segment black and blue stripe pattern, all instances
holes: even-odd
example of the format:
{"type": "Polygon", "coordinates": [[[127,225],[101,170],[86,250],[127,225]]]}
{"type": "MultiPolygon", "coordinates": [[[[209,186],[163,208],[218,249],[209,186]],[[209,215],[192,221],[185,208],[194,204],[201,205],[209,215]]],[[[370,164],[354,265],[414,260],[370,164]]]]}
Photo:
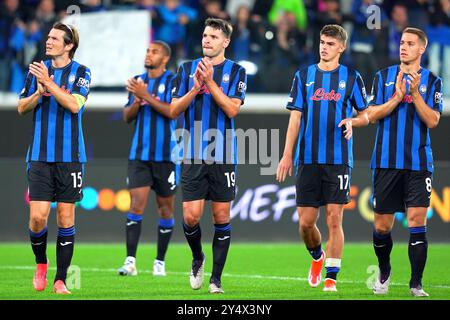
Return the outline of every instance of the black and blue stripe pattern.
{"type": "MultiPolygon", "coordinates": [[[[376,137],[371,163],[371,168],[407,169],[416,171],[425,170],[433,173],[433,159],[429,131],[424,122],[421,121],[409,93],[409,85],[407,82],[406,87],[407,93],[400,104],[386,117],[378,121],[376,137]]],[[[382,105],[392,98],[395,93],[395,82],[400,69],[398,65],[394,65],[378,72],[375,76],[372,91],[373,100],[369,103],[372,105],[382,105]]],[[[429,70],[422,68],[419,72],[421,75],[421,80],[419,86],[419,92],[427,105],[435,111],[442,112],[442,82],[440,78],[432,74],[429,70]]],[[[404,78],[409,77],[405,73],[404,78]]]]}
{"type": "MultiPolygon", "coordinates": [[[[185,111],[179,125],[190,133],[187,140],[184,144],[183,155],[184,159],[190,159],[205,160],[216,163],[238,164],[237,147],[234,119],[227,116],[214,100],[212,96],[208,91],[206,87],[204,87],[185,111]],[[215,147],[209,155],[207,146],[215,142],[215,147]],[[194,126],[196,122],[201,123],[201,127],[196,132],[194,126]],[[210,129],[217,129],[217,137],[212,136],[210,129]]],[[[214,66],[213,78],[215,82],[228,97],[240,99],[243,103],[245,97],[247,82],[246,70],[238,64],[230,60],[226,59],[223,63],[214,66]]],[[[193,76],[198,64],[202,59],[198,59],[193,61],[185,63],[180,67],[175,80],[172,98],[178,98],[184,96],[193,86],[193,76]]]]}
{"type": "MultiPolygon", "coordinates": [[[[129,157],[130,160],[152,161],[161,162],[171,161],[171,151],[175,145],[175,141],[171,137],[172,133],[175,129],[176,125],[176,121],[167,118],[155,110],[148,104],[143,104],[138,113],[135,124],[135,130],[132,141],[129,157]]],[[[140,78],[146,83],[148,92],[154,97],[160,101],[170,103],[173,74],[169,71],[165,71],[159,78],[149,78],[147,72],[134,78],[140,78]]],[[[134,101],[134,95],[130,94],[128,102],[125,107],[130,106],[134,101]]]]}
{"type": "Polygon", "coordinates": [[[308,164],[346,164],[353,167],[352,139],[346,140],[343,133],[344,127],[339,128],[338,124],[344,119],[352,117],[354,107],[358,111],[363,111],[368,107],[363,80],[358,72],[343,65],[330,72],[323,71],[315,64],[296,72],[286,108],[302,112],[301,122],[295,157],[295,165],[308,164]]]}
{"type": "MultiPolygon", "coordinates": [[[[78,113],[73,113],[61,106],[54,97],[47,93],[44,93],[34,111],[33,118],[33,131],[32,140],[27,153],[27,162],[32,161],[55,162],[87,162],[82,127],[82,118],[84,106],[80,109],[78,113]]],[[[72,94],[79,94],[87,99],[89,93],[89,89],[91,77],[90,70],[86,67],[74,61],[62,68],[55,68],[51,65],[51,61],[48,60],[44,62],[49,71],[49,76],[54,75],[53,81],[64,90],[72,94]]],[[[35,76],[28,72],[24,88],[19,98],[25,98],[31,96],[37,89],[37,82],[35,76]]]]}

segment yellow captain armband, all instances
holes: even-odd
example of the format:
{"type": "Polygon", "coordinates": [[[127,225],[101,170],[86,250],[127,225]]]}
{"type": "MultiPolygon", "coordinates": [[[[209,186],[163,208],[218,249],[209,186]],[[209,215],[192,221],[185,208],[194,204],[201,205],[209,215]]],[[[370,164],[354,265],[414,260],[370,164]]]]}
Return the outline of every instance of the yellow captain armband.
{"type": "Polygon", "coordinates": [[[73,95],[75,98],[79,108],[80,110],[83,107],[86,101],[86,98],[84,96],[77,94],[73,94],[73,95]]]}

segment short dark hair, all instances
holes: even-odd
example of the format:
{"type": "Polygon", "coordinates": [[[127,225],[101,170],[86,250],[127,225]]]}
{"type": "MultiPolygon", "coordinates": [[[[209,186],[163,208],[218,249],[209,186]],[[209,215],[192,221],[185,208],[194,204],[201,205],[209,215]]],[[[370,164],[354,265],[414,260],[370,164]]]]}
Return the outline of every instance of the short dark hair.
{"type": "Polygon", "coordinates": [[[66,24],[60,22],[56,22],[53,26],[52,28],[59,30],[64,31],[64,41],[65,45],[72,44],[73,44],[73,47],[69,53],[70,60],[71,59],[73,59],[75,53],[79,45],[79,36],[78,32],[75,28],[74,26],[66,24]]]}
{"type": "Polygon", "coordinates": [[[428,39],[424,31],[418,28],[410,27],[408,27],[403,30],[402,34],[405,33],[409,33],[417,35],[419,39],[425,46],[426,48],[428,41],[428,39]]]}
{"type": "Polygon", "coordinates": [[[336,39],[340,41],[345,45],[346,45],[348,37],[348,35],[344,28],[342,26],[334,24],[330,24],[332,25],[326,25],[321,29],[320,33],[321,37],[323,35],[331,37],[336,39]]]}
{"type": "Polygon", "coordinates": [[[230,38],[232,33],[233,29],[232,25],[227,21],[222,19],[214,18],[207,18],[205,22],[205,27],[210,27],[217,30],[220,30],[225,34],[226,38],[230,38]]]}
{"type": "Polygon", "coordinates": [[[165,54],[167,56],[170,58],[171,56],[171,49],[169,45],[165,42],[160,40],[156,40],[152,42],[152,44],[156,44],[162,47],[165,54]]]}

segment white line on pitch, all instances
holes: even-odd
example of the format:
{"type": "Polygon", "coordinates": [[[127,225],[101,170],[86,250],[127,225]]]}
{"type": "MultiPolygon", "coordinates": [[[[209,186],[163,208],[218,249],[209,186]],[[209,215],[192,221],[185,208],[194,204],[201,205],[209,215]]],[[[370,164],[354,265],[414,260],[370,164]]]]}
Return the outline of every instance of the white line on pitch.
{"type": "MultiPolygon", "coordinates": [[[[233,278],[259,279],[268,280],[273,280],[296,281],[305,282],[309,279],[300,277],[278,276],[256,275],[234,274],[224,273],[223,276],[233,278]]],[[[118,269],[106,268],[86,268],[82,267],[80,271],[89,272],[107,272],[116,273],[118,269]]],[[[35,270],[35,266],[0,266],[0,270],[7,270],[5,269],[14,270],[35,270]]],[[[366,282],[359,281],[339,280],[339,283],[350,284],[366,284],[366,282]]],[[[167,272],[168,275],[187,276],[190,274],[187,272],[167,272]]],[[[427,287],[434,288],[450,289],[450,286],[444,285],[427,285],[427,287]]],[[[408,286],[408,284],[391,282],[391,285],[396,286],[408,286]]],[[[146,270],[139,270],[140,273],[152,274],[152,271],[146,270]]],[[[48,269],[55,271],[56,269],[55,267],[51,267],[48,269]]],[[[211,274],[206,272],[205,271],[205,275],[209,276],[211,274]]]]}

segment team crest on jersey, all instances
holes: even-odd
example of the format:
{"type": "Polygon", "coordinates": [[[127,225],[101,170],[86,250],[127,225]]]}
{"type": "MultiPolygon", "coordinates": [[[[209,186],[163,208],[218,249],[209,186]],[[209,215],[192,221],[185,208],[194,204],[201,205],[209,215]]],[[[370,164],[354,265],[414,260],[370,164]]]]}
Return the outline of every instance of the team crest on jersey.
{"type": "Polygon", "coordinates": [[[424,84],[420,85],[419,90],[421,94],[425,94],[427,90],[426,86],[427,85],[424,84]]]}
{"type": "Polygon", "coordinates": [[[160,84],[158,88],[158,92],[161,94],[163,94],[165,90],[165,84],[160,84]]]}
{"type": "Polygon", "coordinates": [[[229,82],[230,78],[230,75],[227,73],[226,73],[223,75],[222,82],[225,83],[229,82]]]}
{"type": "Polygon", "coordinates": [[[75,76],[76,75],[72,74],[70,75],[68,80],[69,84],[73,84],[75,81],[75,76]]]}
{"type": "Polygon", "coordinates": [[[340,90],[344,90],[346,86],[346,84],[344,80],[341,80],[339,84],[339,88],[340,90]]]}

